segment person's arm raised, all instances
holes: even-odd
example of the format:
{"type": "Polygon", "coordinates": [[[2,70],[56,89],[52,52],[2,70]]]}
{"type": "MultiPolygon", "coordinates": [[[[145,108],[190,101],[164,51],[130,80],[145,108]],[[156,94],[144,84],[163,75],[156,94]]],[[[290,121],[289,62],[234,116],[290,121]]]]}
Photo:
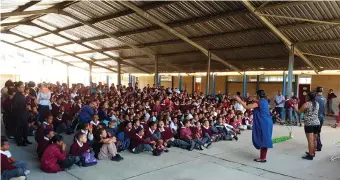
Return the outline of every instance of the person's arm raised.
{"type": "Polygon", "coordinates": [[[298,107],[298,103],[295,103],[294,106],[294,110],[299,114],[303,113],[307,108],[307,103],[304,103],[300,108],[299,110],[298,107]]]}
{"type": "Polygon", "coordinates": [[[240,97],[235,95],[234,98],[235,100],[236,98],[237,102],[239,102],[244,108],[248,110],[249,109],[253,109],[258,107],[258,104],[256,103],[248,104],[248,105],[244,102],[242,101],[240,97]]]}

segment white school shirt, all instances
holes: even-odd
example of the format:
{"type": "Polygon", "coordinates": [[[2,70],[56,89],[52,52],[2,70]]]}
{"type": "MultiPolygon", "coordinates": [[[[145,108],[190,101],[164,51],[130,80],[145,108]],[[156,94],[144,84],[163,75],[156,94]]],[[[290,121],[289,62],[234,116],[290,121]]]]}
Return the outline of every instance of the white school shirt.
{"type": "Polygon", "coordinates": [[[0,153],[6,155],[8,159],[9,158],[12,156],[10,152],[11,151],[6,150],[8,151],[4,151],[0,150],[0,153]]]}
{"type": "Polygon", "coordinates": [[[283,95],[279,96],[278,95],[275,97],[275,101],[278,103],[282,102],[282,101],[284,102],[275,106],[277,107],[284,107],[285,101],[285,97],[283,95]]]}

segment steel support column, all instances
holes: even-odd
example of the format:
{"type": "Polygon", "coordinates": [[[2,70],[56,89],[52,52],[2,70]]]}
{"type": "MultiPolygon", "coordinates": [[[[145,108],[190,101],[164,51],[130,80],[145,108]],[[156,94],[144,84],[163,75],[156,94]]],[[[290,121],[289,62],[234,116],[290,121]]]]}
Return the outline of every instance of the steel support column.
{"type": "Polygon", "coordinates": [[[245,97],[247,93],[247,76],[245,72],[243,74],[243,97],[245,97]]]}
{"type": "Polygon", "coordinates": [[[216,74],[213,73],[212,76],[212,92],[211,93],[213,97],[215,94],[216,78],[216,74]]]}
{"type": "Polygon", "coordinates": [[[174,88],[174,76],[171,76],[171,88],[174,88]]]}
{"type": "Polygon", "coordinates": [[[294,95],[297,96],[298,96],[298,92],[299,82],[299,75],[295,75],[294,89],[294,95]]]}
{"type": "Polygon", "coordinates": [[[90,87],[92,83],[92,65],[93,64],[89,63],[89,83],[90,87]]]}
{"type": "Polygon", "coordinates": [[[128,83],[132,85],[132,76],[133,75],[129,74],[129,82],[128,83]]]}
{"type": "Polygon", "coordinates": [[[182,77],[180,74],[178,77],[178,88],[181,92],[182,88],[182,77]]]}
{"type": "Polygon", "coordinates": [[[282,95],[285,96],[286,96],[287,86],[286,88],[287,82],[287,78],[285,70],[283,73],[283,79],[282,83],[283,81],[282,88],[282,95]]]}
{"type": "Polygon", "coordinates": [[[228,88],[229,78],[230,77],[226,76],[225,85],[225,94],[228,94],[228,88]]]}
{"type": "Polygon", "coordinates": [[[293,71],[294,65],[294,45],[291,45],[289,56],[288,72],[288,76],[287,93],[287,98],[291,98],[292,88],[293,71]]]}
{"type": "Polygon", "coordinates": [[[106,83],[109,88],[110,86],[110,80],[109,82],[110,78],[108,74],[106,77],[106,83]]]}
{"type": "Polygon", "coordinates": [[[209,50],[208,55],[208,59],[207,68],[206,83],[206,95],[209,95],[210,94],[209,89],[210,91],[210,78],[211,62],[211,53],[209,50]]]}
{"type": "Polygon", "coordinates": [[[69,72],[69,65],[66,65],[67,71],[67,87],[69,88],[70,87],[70,83],[69,72]]]}
{"type": "Polygon", "coordinates": [[[158,57],[159,56],[155,55],[155,60],[154,75],[154,83],[156,86],[159,85],[159,82],[158,77],[159,79],[158,70],[158,57]]]}
{"type": "Polygon", "coordinates": [[[192,76],[192,94],[194,94],[195,90],[195,76],[192,76]]]}
{"type": "Polygon", "coordinates": [[[260,75],[257,75],[256,80],[256,93],[260,88],[259,87],[260,79],[260,75]]]}
{"type": "Polygon", "coordinates": [[[121,61],[118,61],[117,66],[117,85],[121,85],[121,61]]]}

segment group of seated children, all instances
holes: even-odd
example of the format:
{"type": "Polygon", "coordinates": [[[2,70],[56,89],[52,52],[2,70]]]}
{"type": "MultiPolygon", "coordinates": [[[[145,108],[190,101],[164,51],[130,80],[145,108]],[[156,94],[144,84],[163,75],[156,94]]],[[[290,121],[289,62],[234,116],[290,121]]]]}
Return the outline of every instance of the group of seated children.
{"type": "Polygon", "coordinates": [[[139,118],[135,117],[132,121],[128,120],[118,120],[105,122],[99,120],[99,115],[93,115],[91,123],[84,123],[79,125],[80,129],[76,132],[68,156],[66,153],[66,146],[61,135],[59,135],[59,129],[54,127],[64,123],[58,123],[61,116],[57,113],[57,119],[54,119],[52,114],[47,115],[45,121],[41,123],[35,134],[35,138],[38,143],[37,152],[39,158],[41,162],[41,168],[44,172],[55,173],[70,167],[74,164],[84,165],[84,156],[90,156],[96,159],[101,160],[109,159],[113,161],[120,161],[125,159],[118,153],[125,150],[129,150],[133,153],[137,154],[148,150],[158,157],[163,152],[169,152],[168,148],[173,147],[177,147],[191,151],[194,149],[200,150],[211,147],[212,143],[223,140],[229,141],[233,139],[238,140],[238,134],[241,134],[240,130],[251,129],[252,117],[248,112],[242,113],[231,110],[228,116],[216,115],[209,118],[203,118],[200,120],[191,116],[185,116],[184,120],[178,121],[177,117],[171,119],[170,117],[155,119],[151,117],[148,120],[144,114],[139,118]]]}

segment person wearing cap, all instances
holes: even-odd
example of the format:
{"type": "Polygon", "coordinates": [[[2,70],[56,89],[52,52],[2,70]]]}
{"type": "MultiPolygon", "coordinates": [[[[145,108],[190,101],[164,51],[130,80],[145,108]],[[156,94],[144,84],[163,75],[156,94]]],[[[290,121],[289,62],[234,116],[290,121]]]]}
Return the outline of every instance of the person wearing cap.
{"type": "Polygon", "coordinates": [[[260,149],[260,158],[257,158],[253,160],[256,162],[266,163],[266,157],[268,148],[273,148],[272,139],[272,137],[273,121],[272,121],[268,106],[268,102],[266,98],[266,95],[264,90],[259,90],[258,89],[257,94],[259,100],[257,102],[250,104],[247,105],[245,101],[244,103],[240,97],[235,95],[234,98],[246,109],[253,109],[254,114],[253,125],[252,134],[252,138],[253,144],[256,149],[260,149]]]}
{"type": "Polygon", "coordinates": [[[318,117],[320,122],[319,133],[318,131],[317,142],[317,148],[316,146],[317,151],[321,151],[322,148],[321,137],[320,135],[322,127],[326,113],[325,112],[326,106],[325,108],[326,103],[326,99],[324,98],[322,94],[323,92],[323,88],[321,87],[317,87],[316,90],[317,93],[316,98],[317,103],[318,101],[319,106],[318,117]]]}

